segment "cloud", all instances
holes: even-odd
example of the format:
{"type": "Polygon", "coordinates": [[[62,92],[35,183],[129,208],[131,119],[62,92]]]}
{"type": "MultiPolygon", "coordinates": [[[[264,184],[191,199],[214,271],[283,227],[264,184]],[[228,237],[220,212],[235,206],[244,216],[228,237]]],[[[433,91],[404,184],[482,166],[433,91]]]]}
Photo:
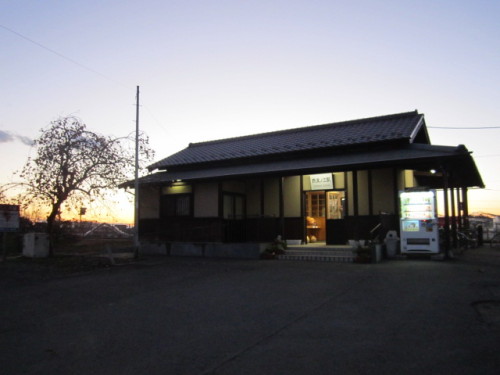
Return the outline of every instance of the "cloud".
{"type": "Polygon", "coordinates": [[[0,143],[4,143],[14,141],[14,138],[10,133],[0,130],[0,143]]]}
{"type": "Polygon", "coordinates": [[[28,137],[15,134],[1,130],[0,131],[0,143],[4,143],[8,142],[19,141],[26,145],[30,146],[34,144],[33,140],[28,137]]]}
{"type": "Polygon", "coordinates": [[[16,135],[15,137],[20,141],[26,145],[31,146],[34,144],[34,141],[28,137],[24,136],[16,135]]]}

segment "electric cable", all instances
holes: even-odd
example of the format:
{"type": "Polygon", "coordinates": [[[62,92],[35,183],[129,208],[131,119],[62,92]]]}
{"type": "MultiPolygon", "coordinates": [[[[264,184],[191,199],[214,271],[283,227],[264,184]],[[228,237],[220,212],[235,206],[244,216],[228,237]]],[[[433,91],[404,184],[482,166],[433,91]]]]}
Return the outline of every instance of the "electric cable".
{"type": "Polygon", "coordinates": [[[17,36],[43,49],[80,67],[88,71],[98,75],[116,84],[128,89],[130,87],[123,83],[112,78],[102,73],[79,62],[67,56],[36,41],[20,33],[5,26],[0,24],[0,27],[17,36]]]}
{"type": "Polygon", "coordinates": [[[494,129],[499,129],[500,127],[500,126],[482,127],[447,127],[431,126],[427,126],[428,129],[443,129],[462,130],[471,130],[494,129]]]}

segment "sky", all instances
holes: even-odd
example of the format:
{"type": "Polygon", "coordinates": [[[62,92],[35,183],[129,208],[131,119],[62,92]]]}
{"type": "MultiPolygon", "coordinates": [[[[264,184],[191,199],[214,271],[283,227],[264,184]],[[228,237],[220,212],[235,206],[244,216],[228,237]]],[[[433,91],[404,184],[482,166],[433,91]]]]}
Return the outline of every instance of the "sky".
{"type": "MultiPolygon", "coordinates": [[[[16,181],[12,171],[21,169],[29,155],[35,154],[29,141],[38,137],[41,129],[60,116],[76,115],[93,131],[120,137],[135,131],[135,87],[140,86],[140,126],[149,136],[158,160],[186,147],[189,143],[416,110],[425,115],[432,144],[455,146],[463,143],[473,154],[486,186],[483,190],[469,190],[469,210],[500,214],[500,177],[498,173],[500,128],[500,2],[496,0],[424,0],[416,1],[394,0],[286,0],[245,1],[231,0],[110,0],[104,1],[0,0],[0,183],[16,181]]],[[[125,203],[102,220],[131,221],[133,216],[133,203],[125,203]]]]}

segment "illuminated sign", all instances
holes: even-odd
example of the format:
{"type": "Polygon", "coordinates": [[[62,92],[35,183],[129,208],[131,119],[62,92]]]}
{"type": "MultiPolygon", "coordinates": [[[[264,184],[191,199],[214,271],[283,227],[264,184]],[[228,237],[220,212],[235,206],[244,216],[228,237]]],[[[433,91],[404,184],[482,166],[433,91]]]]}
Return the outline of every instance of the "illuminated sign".
{"type": "Polygon", "coordinates": [[[410,232],[417,232],[420,230],[419,221],[417,220],[408,220],[402,222],[403,231],[410,232]]]}
{"type": "Polygon", "coordinates": [[[311,190],[326,190],[333,189],[333,177],[331,173],[325,173],[327,174],[322,174],[310,175],[310,178],[311,190]]]}

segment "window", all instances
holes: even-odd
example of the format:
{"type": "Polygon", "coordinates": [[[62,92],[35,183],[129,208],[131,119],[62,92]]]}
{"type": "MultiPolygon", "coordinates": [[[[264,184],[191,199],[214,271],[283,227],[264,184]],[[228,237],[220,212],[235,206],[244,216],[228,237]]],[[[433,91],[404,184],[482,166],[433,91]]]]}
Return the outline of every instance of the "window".
{"type": "Polygon", "coordinates": [[[245,211],[244,196],[237,194],[224,193],[223,198],[223,215],[224,219],[243,219],[245,215],[245,211]]]}
{"type": "Polygon", "coordinates": [[[160,215],[162,218],[169,217],[184,217],[191,216],[191,201],[192,199],[190,194],[175,194],[173,195],[162,195],[160,199],[160,215]]]}
{"type": "Polygon", "coordinates": [[[328,191],[327,194],[327,219],[344,219],[344,210],[345,200],[343,191],[328,191]]]}
{"type": "Polygon", "coordinates": [[[321,191],[322,192],[306,192],[306,215],[312,217],[325,217],[325,192],[321,191]]]}

